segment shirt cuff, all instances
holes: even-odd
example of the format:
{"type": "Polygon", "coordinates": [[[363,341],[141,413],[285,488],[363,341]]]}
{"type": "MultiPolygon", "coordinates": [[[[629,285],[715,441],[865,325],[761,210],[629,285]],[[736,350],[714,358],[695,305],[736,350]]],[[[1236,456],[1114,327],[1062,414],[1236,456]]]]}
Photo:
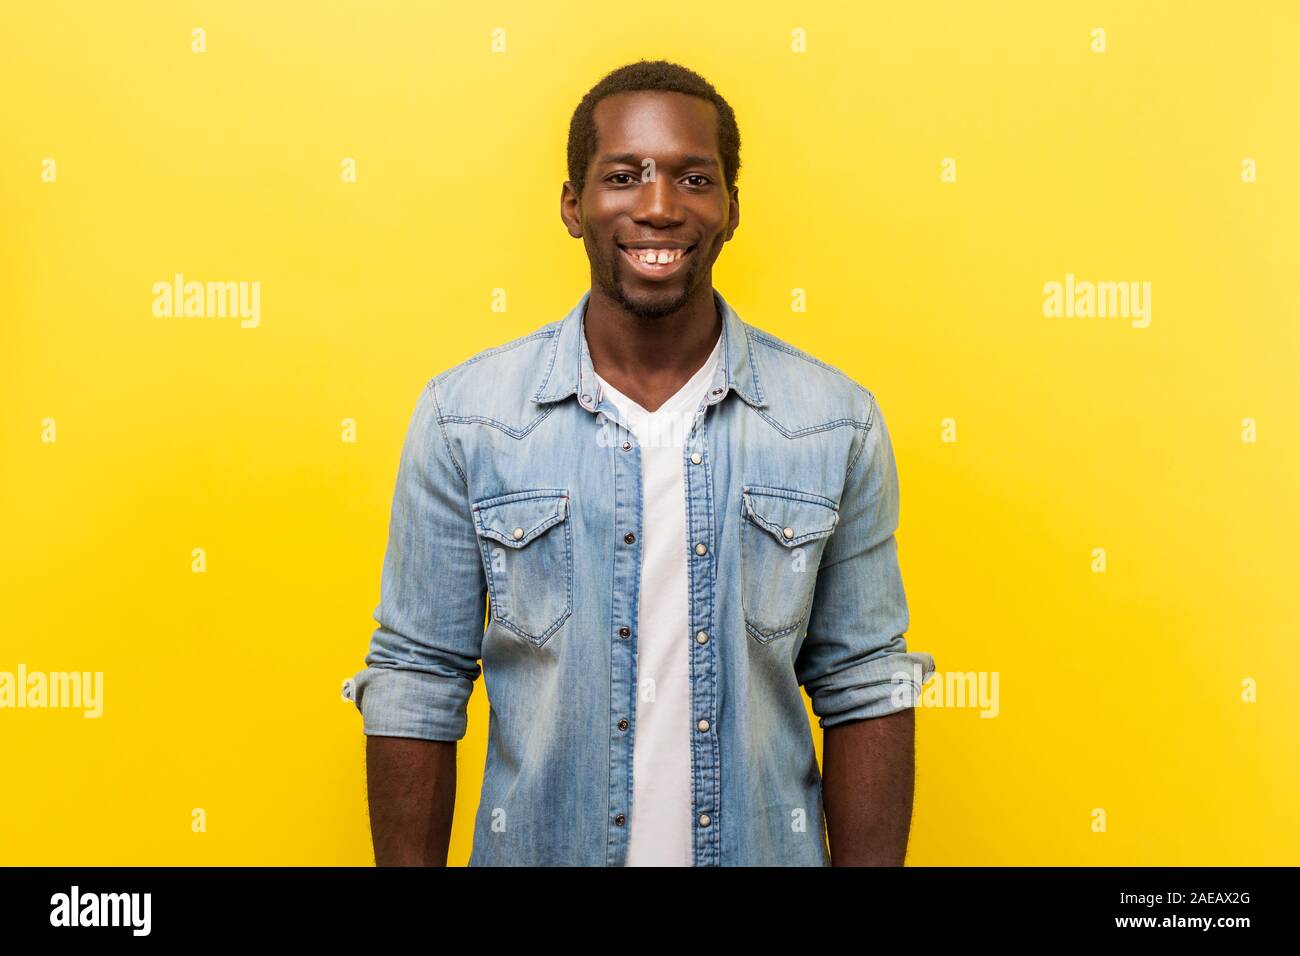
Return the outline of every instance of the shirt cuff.
{"type": "Polygon", "coordinates": [[[384,667],[368,667],[354,677],[352,688],[354,703],[363,716],[364,735],[386,736],[448,741],[458,741],[465,736],[467,728],[467,706],[474,683],[464,678],[440,676],[417,671],[384,667]]]}
{"type": "Polygon", "coordinates": [[[883,716],[916,706],[919,702],[921,687],[935,672],[935,664],[932,655],[922,652],[892,654],[858,664],[834,675],[833,681],[812,695],[813,712],[819,717],[819,726],[823,729],[847,722],[883,716]]]}

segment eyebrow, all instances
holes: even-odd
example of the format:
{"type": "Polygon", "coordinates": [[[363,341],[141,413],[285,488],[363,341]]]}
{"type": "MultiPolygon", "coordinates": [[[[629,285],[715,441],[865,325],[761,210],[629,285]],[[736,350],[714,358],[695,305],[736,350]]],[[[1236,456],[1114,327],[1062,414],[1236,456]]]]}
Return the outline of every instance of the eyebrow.
{"type": "MultiPolygon", "coordinates": [[[[613,164],[624,163],[638,166],[644,158],[632,153],[623,153],[621,154],[610,154],[600,157],[598,164],[613,164]]],[[[710,156],[690,154],[681,157],[681,166],[707,166],[718,167],[718,161],[710,156]]]]}

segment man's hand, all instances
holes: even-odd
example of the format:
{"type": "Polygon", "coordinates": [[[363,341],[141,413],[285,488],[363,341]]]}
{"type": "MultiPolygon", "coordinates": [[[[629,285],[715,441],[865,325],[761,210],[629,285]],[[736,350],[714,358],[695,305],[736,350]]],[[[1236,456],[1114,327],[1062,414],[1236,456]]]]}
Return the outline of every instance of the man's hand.
{"type": "Polygon", "coordinates": [[[445,866],[455,803],[456,777],[456,742],[396,737],[367,736],[367,783],[371,829],[377,866],[445,866]]]}
{"type": "Polygon", "coordinates": [[[823,799],[833,866],[903,866],[906,851],[912,812],[914,781],[914,709],[909,707],[889,715],[844,723],[823,729],[823,799]]]}

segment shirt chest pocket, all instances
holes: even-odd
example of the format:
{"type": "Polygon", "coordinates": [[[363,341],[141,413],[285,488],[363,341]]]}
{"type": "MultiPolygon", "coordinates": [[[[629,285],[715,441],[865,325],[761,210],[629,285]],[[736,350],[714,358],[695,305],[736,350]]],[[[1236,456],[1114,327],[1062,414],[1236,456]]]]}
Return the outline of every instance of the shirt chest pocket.
{"type": "Polygon", "coordinates": [[[838,509],[826,499],[808,493],[764,486],[747,485],[742,489],[741,559],[742,601],[747,633],[763,643],[795,631],[803,622],[810,611],[822,552],[839,519],[838,509]]]}
{"type": "Polygon", "coordinates": [[[507,494],[475,502],[473,509],[475,527],[483,557],[493,621],[541,647],[572,614],[573,552],[568,490],[562,489],[538,489],[507,494]]]}

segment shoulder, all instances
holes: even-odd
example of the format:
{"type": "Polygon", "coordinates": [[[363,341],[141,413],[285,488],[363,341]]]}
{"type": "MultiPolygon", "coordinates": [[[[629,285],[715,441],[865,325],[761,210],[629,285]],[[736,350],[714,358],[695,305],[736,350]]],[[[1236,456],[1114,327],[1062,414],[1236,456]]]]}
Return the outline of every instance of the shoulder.
{"type": "Polygon", "coordinates": [[[562,319],[541,326],[531,332],[479,351],[433,376],[425,385],[425,400],[436,406],[436,416],[439,424],[456,423],[492,425],[519,437],[549,411],[531,402],[531,397],[555,353],[555,338],[560,332],[562,319]]]}
{"type": "Polygon", "coordinates": [[[803,428],[819,422],[821,427],[851,425],[865,431],[870,428],[877,413],[874,392],[840,369],[768,331],[746,322],[745,326],[750,345],[751,359],[757,366],[762,389],[773,416],[801,422],[803,428]]]}
{"type": "Polygon", "coordinates": [[[554,337],[560,333],[561,320],[546,324],[529,333],[477,352],[458,363],[434,375],[427,383],[427,388],[436,392],[438,400],[444,407],[460,407],[462,398],[472,400],[485,389],[500,391],[514,385],[526,399],[526,390],[533,385],[552,356],[554,337]]]}

